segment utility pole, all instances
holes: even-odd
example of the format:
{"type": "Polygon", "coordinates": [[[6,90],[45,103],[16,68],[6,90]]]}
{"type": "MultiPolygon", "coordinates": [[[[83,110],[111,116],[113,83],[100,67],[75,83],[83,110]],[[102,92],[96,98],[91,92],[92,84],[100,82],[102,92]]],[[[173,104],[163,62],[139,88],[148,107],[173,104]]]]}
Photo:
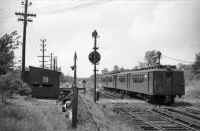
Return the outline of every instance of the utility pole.
{"type": "Polygon", "coordinates": [[[25,4],[23,1],[22,4],[24,7],[24,11],[23,13],[19,12],[15,12],[16,17],[17,16],[21,16],[19,19],[18,17],[18,21],[23,21],[23,38],[22,53],[22,74],[21,76],[23,80],[23,75],[25,71],[25,58],[26,42],[26,36],[27,22],[32,22],[32,18],[31,20],[29,17],[36,17],[36,14],[34,14],[28,13],[28,5],[29,7],[32,3],[30,2],[29,4],[28,0],[25,0],[25,4]]]}
{"type": "Polygon", "coordinates": [[[53,59],[53,70],[56,71],[57,71],[57,59],[56,55],[53,59]]]}
{"type": "Polygon", "coordinates": [[[76,63],[77,59],[77,55],[75,51],[74,58],[74,66],[73,64],[72,68],[74,72],[74,77],[73,88],[72,86],[73,90],[73,94],[72,107],[72,127],[75,128],[77,127],[77,113],[78,107],[77,109],[78,105],[78,95],[77,82],[76,84],[77,78],[77,73],[76,75],[77,67],[76,63]]]}
{"type": "Polygon", "coordinates": [[[52,71],[53,67],[53,53],[51,53],[50,56],[50,68],[52,71]]]}
{"type": "Polygon", "coordinates": [[[49,62],[47,61],[45,61],[45,57],[49,57],[50,56],[45,56],[46,47],[45,49],[46,46],[45,41],[46,43],[46,39],[41,39],[42,44],[41,45],[42,49],[40,49],[42,52],[42,56],[38,56],[38,57],[42,57],[42,61],[39,62],[42,62],[42,67],[44,70],[45,66],[45,62],[49,62]]]}
{"type": "Polygon", "coordinates": [[[57,71],[57,59],[56,55],[53,59],[53,70],[56,71],[57,71]]]}
{"type": "Polygon", "coordinates": [[[57,59],[57,55],[55,58],[55,66],[56,72],[58,70],[58,66],[57,59]]]}

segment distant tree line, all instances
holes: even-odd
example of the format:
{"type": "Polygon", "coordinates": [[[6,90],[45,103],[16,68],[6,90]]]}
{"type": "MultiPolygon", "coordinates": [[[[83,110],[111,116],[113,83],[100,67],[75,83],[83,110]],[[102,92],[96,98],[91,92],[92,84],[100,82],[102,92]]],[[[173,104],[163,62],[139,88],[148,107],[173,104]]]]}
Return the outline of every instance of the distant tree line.
{"type": "MultiPolygon", "coordinates": [[[[161,51],[153,50],[148,50],[150,51],[146,51],[145,54],[144,58],[144,62],[139,62],[139,65],[134,67],[131,69],[126,69],[123,67],[120,68],[118,65],[114,65],[113,69],[109,71],[108,68],[104,68],[101,72],[102,74],[107,73],[111,73],[125,71],[132,70],[144,67],[152,66],[156,65],[160,65],[161,64],[160,61],[162,57],[162,55],[161,51]]],[[[191,72],[189,73],[191,78],[194,77],[199,79],[200,77],[200,52],[195,55],[195,60],[193,64],[182,64],[180,63],[176,66],[178,66],[178,69],[187,71],[191,72]]]]}
{"type": "Polygon", "coordinates": [[[195,61],[193,65],[192,63],[192,71],[195,76],[199,78],[200,78],[200,52],[198,53],[197,53],[195,57],[195,61]]]}
{"type": "Polygon", "coordinates": [[[134,67],[131,69],[127,69],[123,67],[119,67],[118,65],[114,65],[113,68],[114,69],[110,71],[106,68],[104,68],[101,72],[102,74],[107,73],[114,73],[118,72],[127,71],[133,70],[135,69],[149,66],[158,65],[160,64],[160,61],[162,54],[160,51],[154,50],[150,50],[152,51],[147,51],[145,54],[145,58],[144,56],[145,61],[143,62],[139,62],[139,65],[134,67]]]}
{"type": "Polygon", "coordinates": [[[61,71],[60,82],[64,83],[68,82],[66,83],[72,83],[73,81],[73,77],[72,76],[64,75],[61,71]]]}

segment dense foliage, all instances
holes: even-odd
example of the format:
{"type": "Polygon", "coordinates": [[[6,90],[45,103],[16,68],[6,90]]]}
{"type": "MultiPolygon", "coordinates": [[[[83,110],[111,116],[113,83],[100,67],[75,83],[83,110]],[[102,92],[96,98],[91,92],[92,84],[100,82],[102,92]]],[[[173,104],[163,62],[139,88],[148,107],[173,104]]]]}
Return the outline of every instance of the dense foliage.
{"type": "Polygon", "coordinates": [[[14,31],[9,34],[7,34],[7,33],[3,35],[0,39],[0,75],[5,74],[10,70],[13,68],[14,64],[13,59],[14,61],[14,49],[18,48],[18,42],[17,42],[20,37],[17,32],[18,31],[14,31]]]}
{"type": "Polygon", "coordinates": [[[21,73],[12,71],[10,72],[6,73],[8,74],[1,75],[0,80],[0,90],[2,99],[2,103],[6,103],[6,97],[12,96],[12,94],[17,93],[15,94],[25,95],[29,95],[31,92],[31,88],[25,83],[20,79],[20,74],[21,73]]]}
{"type": "Polygon", "coordinates": [[[194,64],[192,66],[192,70],[193,74],[199,78],[200,78],[200,52],[196,54],[196,56],[194,64]]]}
{"type": "Polygon", "coordinates": [[[160,60],[162,53],[159,51],[154,50],[150,51],[147,51],[145,54],[145,60],[147,65],[151,65],[160,64],[160,60]]]}
{"type": "Polygon", "coordinates": [[[18,40],[20,37],[17,32],[18,31],[14,31],[9,34],[4,34],[0,39],[0,91],[3,103],[6,103],[6,97],[10,96],[14,93],[20,93],[18,94],[25,95],[30,94],[31,90],[31,88],[23,82],[20,78],[20,72],[17,72],[13,70],[14,64],[14,56],[15,58],[14,51],[17,47],[18,49],[18,40]]]}

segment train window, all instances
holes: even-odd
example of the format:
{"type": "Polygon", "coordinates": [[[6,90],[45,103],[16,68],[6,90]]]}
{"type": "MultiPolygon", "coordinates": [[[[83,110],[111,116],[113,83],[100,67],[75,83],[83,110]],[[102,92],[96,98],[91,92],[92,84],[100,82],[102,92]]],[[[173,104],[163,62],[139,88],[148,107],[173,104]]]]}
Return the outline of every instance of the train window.
{"type": "Polygon", "coordinates": [[[106,82],[106,78],[101,78],[102,83],[103,82],[106,82]]]}
{"type": "Polygon", "coordinates": [[[112,82],[112,77],[109,77],[108,80],[110,82],[112,82]]]}
{"type": "Polygon", "coordinates": [[[103,80],[103,82],[112,82],[112,77],[105,77],[103,80]]]}
{"type": "Polygon", "coordinates": [[[138,75],[133,75],[132,78],[133,83],[140,83],[144,82],[145,78],[146,77],[142,74],[136,74],[138,75]]]}
{"type": "Polygon", "coordinates": [[[122,83],[125,82],[125,77],[119,77],[119,81],[122,83]]]}

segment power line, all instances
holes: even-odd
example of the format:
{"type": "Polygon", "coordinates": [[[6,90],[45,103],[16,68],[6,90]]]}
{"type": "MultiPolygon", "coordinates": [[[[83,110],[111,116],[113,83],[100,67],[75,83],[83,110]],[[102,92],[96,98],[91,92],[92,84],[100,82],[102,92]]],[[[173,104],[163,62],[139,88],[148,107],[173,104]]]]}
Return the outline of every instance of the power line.
{"type": "Polygon", "coordinates": [[[176,61],[182,62],[185,63],[191,63],[191,64],[195,62],[189,61],[184,60],[171,57],[167,56],[162,54],[163,57],[176,61]]]}
{"type": "Polygon", "coordinates": [[[38,57],[42,57],[42,61],[39,61],[43,64],[42,65],[43,70],[45,67],[45,62],[49,62],[45,60],[46,57],[50,57],[51,56],[47,56],[45,55],[46,47],[45,49],[46,46],[45,41],[46,43],[46,39],[41,39],[42,45],[41,43],[42,50],[41,48],[42,56],[38,56],[38,57]]]}

